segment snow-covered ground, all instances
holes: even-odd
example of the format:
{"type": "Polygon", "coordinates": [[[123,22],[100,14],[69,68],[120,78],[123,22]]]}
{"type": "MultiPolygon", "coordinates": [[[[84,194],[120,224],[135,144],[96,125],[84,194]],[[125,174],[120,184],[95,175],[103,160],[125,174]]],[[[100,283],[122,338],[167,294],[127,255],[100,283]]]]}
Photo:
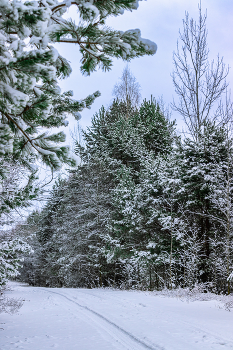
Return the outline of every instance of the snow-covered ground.
{"type": "Polygon", "coordinates": [[[200,301],[188,302],[169,297],[156,295],[152,292],[126,291],[121,291],[105,289],[59,289],[30,287],[14,282],[12,290],[7,292],[9,297],[21,298],[25,300],[21,309],[15,315],[0,314],[0,350],[22,349],[29,350],[45,350],[49,349],[68,350],[144,350],[148,349],[159,350],[220,350],[233,349],[233,312],[226,311],[218,301],[200,301]]]}

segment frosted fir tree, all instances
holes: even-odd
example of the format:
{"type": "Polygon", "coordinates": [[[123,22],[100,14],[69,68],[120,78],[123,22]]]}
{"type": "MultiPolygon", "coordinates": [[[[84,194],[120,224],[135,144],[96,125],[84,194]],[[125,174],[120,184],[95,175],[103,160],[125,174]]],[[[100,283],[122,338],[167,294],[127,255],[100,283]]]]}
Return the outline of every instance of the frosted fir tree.
{"type": "Polygon", "coordinates": [[[32,251],[31,247],[20,239],[15,239],[11,240],[0,242],[0,292],[2,287],[2,286],[6,284],[9,278],[15,277],[19,274],[18,270],[21,265],[23,261],[23,256],[22,258],[23,253],[29,253],[32,251]]]}
{"type": "Polygon", "coordinates": [[[124,260],[127,264],[126,274],[130,273],[129,281],[132,277],[135,283],[143,283],[152,287],[152,280],[155,276],[155,261],[160,260],[159,264],[162,264],[163,256],[156,253],[158,253],[163,243],[159,236],[160,224],[157,219],[161,208],[161,200],[158,200],[162,193],[162,189],[159,183],[157,174],[165,158],[171,151],[175,136],[174,131],[174,123],[170,123],[161,111],[155,100],[142,102],[138,112],[128,118],[121,117],[114,123],[114,127],[111,133],[111,143],[112,149],[110,150],[112,157],[117,158],[122,164],[116,175],[118,184],[113,192],[113,207],[112,220],[110,225],[109,254],[108,252],[109,261],[124,260]],[[155,246],[161,246],[156,251],[155,246]],[[140,278],[137,277],[140,269],[140,278]]]}
{"type": "Polygon", "coordinates": [[[230,205],[232,196],[230,173],[233,171],[229,168],[230,150],[225,128],[216,127],[214,123],[207,122],[203,131],[198,134],[198,142],[189,139],[185,139],[179,150],[180,175],[181,187],[177,197],[179,202],[183,202],[184,208],[183,215],[190,224],[190,234],[192,226],[196,229],[196,241],[200,242],[200,247],[198,257],[199,262],[197,268],[197,281],[206,283],[212,281],[217,290],[226,288],[226,281],[229,274],[226,267],[229,262],[230,257],[226,251],[229,246],[229,242],[227,243],[228,230],[227,228],[230,221],[231,211],[230,205]]]}
{"type": "Polygon", "coordinates": [[[26,240],[33,246],[34,254],[26,257],[20,278],[24,281],[31,284],[42,285],[74,287],[93,287],[106,285],[111,272],[106,263],[106,259],[104,255],[104,238],[108,231],[106,225],[110,215],[111,203],[110,199],[111,179],[105,168],[98,158],[89,156],[89,161],[72,171],[68,179],[57,182],[52,191],[46,205],[39,214],[33,213],[28,219],[26,225],[20,226],[17,230],[20,234],[25,233],[26,240]]]}

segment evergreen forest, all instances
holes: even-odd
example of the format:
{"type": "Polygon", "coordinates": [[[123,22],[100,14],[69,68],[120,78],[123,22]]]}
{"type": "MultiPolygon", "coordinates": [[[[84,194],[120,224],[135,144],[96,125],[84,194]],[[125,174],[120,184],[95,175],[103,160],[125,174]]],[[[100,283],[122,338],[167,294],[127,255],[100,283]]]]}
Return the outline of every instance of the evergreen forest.
{"type": "Polygon", "coordinates": [[[67,59],[61,56],[56,47],[60,42],[79,49],[81,74],[89,75],[97,69],[110,70],[115,57],[127,62],[132,59],[156,54],[157,46],[154,42],[143,38],[139,29],[121,31],[108,27],[106,19],[123,15],[125,11],[136,11],[140,3],[136,0],[77,0],[73,1],[45,0],[36,1],[0,0],[0,292],[9,279],[16,278],[33,286],[86,288],[109,287],[126,289],[157,290],[181,288],[192,289],[198,285],[211,292],[230,294],[233,290],[233,140],[232,125],[233,107],[230,97],[228,78],[229,69],[220,56],[210,61],[206,27],[207,15],[200,7],[197,22],[186,13],[173,56],[172,82],[176,96],[170,108],[183,123],[185,131],[181,132],[160,98],[140,99],[140,88],[128,66],[124,69],[120,84],[115,86],[113,99],[108,107],[104,106],[93,115],[91,125],[74,140],[74,155],[65,143],[66,134],[60,129],[68,125],[68,120],[73,116],[78,124],[81,112],[90,106],[101,94],[97,90],[81,100],[74,99],[72,90],[61,92],[59,81],[70,76],[73,70],[67,59]],[[24,212],[42,197],[45,204],[38,210],[31,210],[30,215],[20,224],[14,223],[15,212],[24,212]],[[46,178],[41,184],[38,173],[42,166],[49,172],[52,186],[45,202],[46,178]],[[73,5],[80,15],[80,24],[63,16],[73,5]],[[67,166],[67,176],[54,176],[67,166]]]}
{"type": "Polygon", "coordinates": [[[208,121],[199,132],[197,141],[187,137],[177,136],[174,122],[170,122],[164,111],[152,97],[150,101],[144,100],[138,108],[117,98],[107,110],[103,107],[93,116],[91,128],[83,132],[83,141],[75,143],[75,152],[80,158],[80,163],[77,168],[70,171],[67,179],[60,179],[53,188],[48,201],[41,212],[33,212],[25,224],[17,229],[27,238],[35,253],[26,257],[21,275],[22,280],[32,285],[56,287],[83,287],[90,288],[108,286],[123,288],[136,288],[147,290],[182,287],[191,289],[197,284],[202,284],[217,293],[230,291],[231,283],[228,278],[231,270],[233,257],[233,241],[230,228],[233,214],[231,201],[233,176],[232,172],[233,156],[232,139],[227,128],[208,121]]]}

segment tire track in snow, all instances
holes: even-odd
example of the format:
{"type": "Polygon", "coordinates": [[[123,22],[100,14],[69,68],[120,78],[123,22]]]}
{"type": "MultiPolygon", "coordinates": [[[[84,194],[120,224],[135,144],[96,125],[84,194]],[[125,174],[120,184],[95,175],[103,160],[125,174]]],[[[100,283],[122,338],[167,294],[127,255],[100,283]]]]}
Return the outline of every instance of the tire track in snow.
{"type": "Polygon", "coordinates": [[[131,339],[130,345],[128,341],[127,340],[128,345],[126,346],[130,346],[132,347],[127,349],[132,350],[165,350],[165,348],[158,345],[154,345],[152,346],[147,344],[129,332],[119,326],[104,316],[90,308],[86,306],[80,304],[72,299],[61,293],[45,289],[46,288],[41,288],[41,290],[43,290],[49,293],[56,294],[62,297],[75,304],[82,309],[95,316],[103,321],[108,325],[108,328],[103,327],[105,331],[109,333],[109,326],[111,327],[113,332],[112,336],[116,338],[118,338],[124,342],[124,339],[122,339],[122,335],[126,336],[130,341],[131,339]],[[117,336],[117,334],[113,331],[118,331],[119,336],[117,336]],[[137,344],[137,348],[135,348],[136,343],[137,344]]]}
{"type": "MultiPolygon", "coordinates": [[[[117,296],[112,296],[107,293],[104,294],[104,298],[103,296],[101,297],[92,292],[92,290],[90,291],[86,291],[85,289],[85,292],[78,289],[77,288],[78,293],[80,293],[97,298],[103,301],[104,301],[114,300],[115,303],[117,301],[120,305],[124,307],[128,306],[128,304],[129,300],[123,299],[121,297],[117,296]]],[[[146,307],[142,303],[134,302],[130,304],[132,305],[131,306],[142,306],[146,307]]],[[[76,299],[75,296],[74,299],[76,299]]]]}

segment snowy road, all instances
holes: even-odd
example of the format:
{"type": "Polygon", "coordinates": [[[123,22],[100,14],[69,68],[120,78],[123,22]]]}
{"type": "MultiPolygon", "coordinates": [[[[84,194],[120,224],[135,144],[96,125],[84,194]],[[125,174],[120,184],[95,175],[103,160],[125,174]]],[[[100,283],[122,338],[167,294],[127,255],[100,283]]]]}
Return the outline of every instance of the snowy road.
{"type": "Polygon", "coordinates": [[[89,290],[85,289],[67,289],[37,288],[14,284],[14,290],[7,293],[13,297],[25,299],[24,305],[17,314],[12,316],[5,314],[0,314],[0,350],[22,349],[29,350],[45,350],[49,349],[68,350],[195,350],[220,350],[233,349],[233,312],[228,312],[220,307],[219,301],[197,301],[189,303],[172,298],[157,296],[149,292],[127,291],[116,291],[104,289],[89,290]]]}

